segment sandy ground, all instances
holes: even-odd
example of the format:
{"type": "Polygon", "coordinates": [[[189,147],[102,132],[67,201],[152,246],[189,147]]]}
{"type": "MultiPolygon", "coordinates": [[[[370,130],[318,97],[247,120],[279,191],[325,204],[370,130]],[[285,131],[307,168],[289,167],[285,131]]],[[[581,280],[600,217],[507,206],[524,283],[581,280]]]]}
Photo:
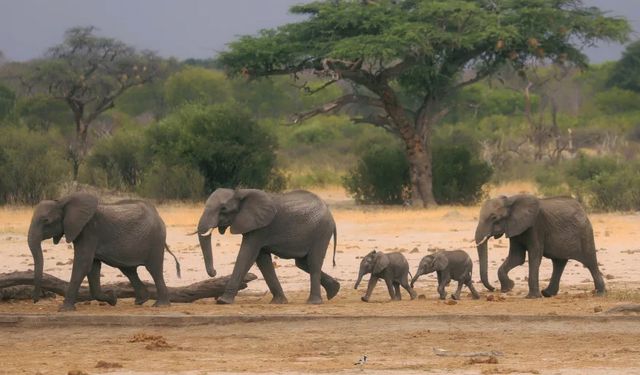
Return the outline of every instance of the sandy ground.
{"type": "MultiPolygon", "coordinates": [[[[332,268],[330,250],[323,269],[340,280],[343,288],[337,297],[321,306],[307,306],[308,275],[297,269],[291,260],[274,259],[277,272],[290,303],[283,306],[268,305],[270,294],[256,267],[251,270],[260,278],[250,283],[231,306],[217,306],[210,299],[163,309],[133,305],[133,300],[123,299],[115,307],[78,303],[76,316],[95,316],[96,325],[32,328],[0,324],[0,374],[64,374],[75,368],[89,373],[138,374],[242,372],[289,373],[325,372],[330,373],[362,373],[353,363],[365,353],[370,359],[363,372],[412,374],[417,372],[490,373],[640,373],[640,317],[603,315],[602,311],[625,302],[640,302],[640,214],[590,214],[595,231],[599,262],[610,292],[604,299],[591,296],[593,285],[589,272],[575,261],[570,261],[562,278],[559,297],[540,300],[525,300],[527,265],[514,269],[510,275],[517,283],[514,291],[505,295],[495,294],[492,302],[479,282],[476,286],[483,298],[473,302],[463,288],[464,299],[454,306],[437,300],[435,276],[423,276],[415,287],[425,298],[415,301],[389,302],[384,285],[380,283],[369,305],[358,301],[366,286],[366,279],[358,291],[353,290],[360,258],[372,249],[403,252],[414,271],[421,257],[439,249],[465,249],[476,263],[474,279],[478,280],[477,254],[471,242],[479,207],[442,207],[431,210],[356,206],[338,189],[317,192],[330,204],[338,226],[337,266],[332,268]],[[142,326],[100,327],[100,316],[168,315],[173,316],[228,316],[231,320],[205,326],[172,327],[142,326]],[[435,356],[433,347],[459,352],[500,351],[496,364],[468,364],[469,358],[435,356]],[[137,334],[162,336],[147,342],[128,342],[137,334]],[[95,368],[99,360],[123,366],[115,369],[95,368]],[[259,316],[253,323],[233,319],[259,316]]],[[[199,205],[171,205],[158,208],[168,227],[168,242],[182,263],[182,280],[176,277],[173,258],[165,256],[165,279],[169,285],[185,285],[207,277],[196,237],[186,235],[193,230],[203,207],[199,205]]],[[[32,269],[32,260],[25,241],[32,208],[0,208],[0,272],[32,269]]],[[[44,241],[46,272],[68,280],[73,252],[68,244],[55,245],[44,241]]],[[[231,273],[241,237],[228,234],[214,237],[214,260],[219,275],[231,273]]],[[[57,317],[58,298],[34,304],[27,302],[0,303],[0,318],[14,314],[42,314],[57,317]]],[[[496,269],[509,250],[505,239],[490,241],[490,278],[497,284],[496,269]]],[[[492,190],[492,195],[516,193],[530,188],[525,185],[513,185],[492,190]]],[[[103,266],[103,282],[123,280],[118,270],[103,266]]],[[[551,275],[551,261],[545,260],[540,271],[542,286],[551,275]]],[[[143,268],[139,269],[142,279],[151,279],[143,268]]]]}

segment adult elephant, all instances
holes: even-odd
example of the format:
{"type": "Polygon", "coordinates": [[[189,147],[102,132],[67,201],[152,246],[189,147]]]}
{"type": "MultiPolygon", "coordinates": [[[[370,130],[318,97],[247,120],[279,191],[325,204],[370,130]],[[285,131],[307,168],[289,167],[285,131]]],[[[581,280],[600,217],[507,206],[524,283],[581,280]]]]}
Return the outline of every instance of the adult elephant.
{"type": "Polygon", "coordinates": [[[525,262],[525,253],[529,253],[529,291],[527,298],[551,297],[558,293],[560,279],[568,259],[578,260],[591,272],[597,294],[602,295],[606,292],[604,282],[598,267],[592,226],[584,210],[576,200],[566,197],[539,199],[531,195],[516,195],[509,197],[504,196],[486,201],[481,209],[475,235],[475,240],[479,257],[481,279],[486,289],[494,290],[487,278],[487,240],[492,236],[496,238],[506,235],[510,242],[509,253],[498,272],[502,292],[510,291],[515,283],[507,276],[511,269],[525,262]],[[539,268],[543,256],[552,260],[553,268],[551,279],[547,288],[540,292],[539,287],[539,268]]]}
{"type": "MultiPolygon", "coordinates": [[[[34,259],[34,288],[33,297],[34,303],[38,301],[41,294],[41,286],[43,270],[43,258],[41,242],[52,237],[56,245],[64,234],[67,243],[73,242],[74,254],[72,273],[61,311],[75,310],[75,302],[80,285],[84,278],[88,277],[91,295],[94,299],[116,305],[116,297],[112,294],[102,293],[100,285],[100,275],[101,263],[119,268],[129,279],[135,291],[136,298],[135,303],[142,304],[149,299],[148,291],[137,275],[137,266],[144,265],[154,280],[157,290],[158,298],[154,306],[164,306],[170,304],[163,274],[163,264],[166,235],[165,225],[155,208],[149,203],[138,200],[125,200],[111,204],[99,204],[96,197],[87,193],[73,193],[58,200],[43,200],[35,208],[28,234],[28,244],[34,259]]],[[[175,258],[178,275],[180,275],[179,264],[175,258]]]]}
{"type": "Polygon", "coordinates": [[[321,199],[310,192],[301,190],[280,194],[271,194],[255,189],[240,189],[236,190],[220,188],[213,192],[206,202],[205,209],[199,221],[197,230],[207,272],[212,278],[217,274],[214,268],[211,246],[211,233],[214,227],[223,235],[229,226],[232,234],[242,234],[243,238],[233,271],[222,296],[217,299],[217,303],[224,304],[233,303],[241,281],[255,262],[258,266],[273,296],[271,303],[288,303],[273,267],[271,253],[285,259],[295,259],[296,266],[310,274],[310,295],[307,302],[314,304],[322,303],[320,285],[326,290],[328,300],[332,298],[338,293],[340,286],[338,281],[321,271],[328,245],[333,234],[334,238],[334,266],[336,243],[336,225],[329,209],[321,199]]]}

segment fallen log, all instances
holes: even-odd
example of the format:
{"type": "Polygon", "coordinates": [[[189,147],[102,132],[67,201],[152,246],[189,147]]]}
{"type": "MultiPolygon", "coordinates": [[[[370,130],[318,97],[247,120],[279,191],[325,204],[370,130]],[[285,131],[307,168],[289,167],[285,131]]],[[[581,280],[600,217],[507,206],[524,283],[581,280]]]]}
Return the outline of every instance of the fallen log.
{"type": "Polygon", "coordinates": [[[607,314],[620,313],[640,313],[640,304],[622,304],[624,305],[619,305],[612,308],[606,311],[607,314]]]}
{"type": "MultiPolygon", "coordinates": [[[[170,302],[186,303],[205,298],[216,298],[222,295],[230,276],[206,279],[183,287],[168,287],[170,302]]],[[[33,271],[18,271],[0,274],[0,300],[11,299],[31,299],[31,293],[25,293],[25,286],[33,286],[33,271]]],[[[43,293],[53,293],[64,296],[69,283],[52,275],[43,273],[42,288],[43,293]]],[[[135,293],[129,281],[106,284],[101,285],[104,292],[112,291],[119,298],[135,298],[135,293]]],[[[81,286],[78,293],[77,302],[93,300],[87,286],[81,286]]],[[[239,289],[245,289],[248,282],[258,279],[256,275],[248,273],[241,284],[239,289]]],[[[151,283],[145,282],[151,299],[156,299],[157,295],[155,285],[151,283]]]]}

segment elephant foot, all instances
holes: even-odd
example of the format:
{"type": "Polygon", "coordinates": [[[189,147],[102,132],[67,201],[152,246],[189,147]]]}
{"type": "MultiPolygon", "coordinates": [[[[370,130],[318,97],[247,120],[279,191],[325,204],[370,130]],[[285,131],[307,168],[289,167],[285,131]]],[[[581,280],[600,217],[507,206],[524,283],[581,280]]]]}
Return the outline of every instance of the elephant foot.
{"type": "Polygon", "coordinates": [[[451,297],[453,300],[460,300],[460,296],[456,294],[452,294],[451,297]]]}
{"type": "Polygon", "coordinates": [[[218,304],[233,304],[234,302],[235,297],[227,295],[223,295],[217,299],[216,302],[218,304]]]}
{"type": "Polygon", "coordinates": [[[274,296],[270,302],[270,304],[287,304],[288,302],[287,298],[283,295],[281,296],[274,296]]]}
{"type": "Polygon", "coordinates": [[[327,297],[328,301],[335,297],[338,293],[340,289],[340,284],[337,280],[332,280],[332,282],[326,284],[329,284],[327,285],[323,285],[326,292],[327,297]]]}
{"type": "Polygon", "coordinates": [[[103,301],[108,303],[111,306],[115,306],[117,303],[117,298],[114,291],[110,290],[106,292],[105,291],[105,295],[103,301]]]}
{"type": "Polygon", "coordinates": [[[513,280],[508,279],[503,282],[501,282],[501,292],[504,293],[510,292],[513,289],[515,284],[514,284],[513,280]]]}
{"type": "Polygon", "coordinates": [[[417,294],[416,292],[412,292],[411,294],[410,292],[410,298],[411,300],[415,300],[417,298],[417,294]]]}
{"type": "Polygon", "coordinates": [[[533,299],[542,298],[542,294],[540,292],[534,293],[536,292],[529,292],[529,294],[524,298],[529,299],[533,299]]]}
{"type": "Polygon", "coordinates": [[[481,299],[479,298],[481,297],[477,294],[472,294],[472,298],[475,300],[481,299]]]}
{"type": "Polygon", "coordinates": [[[362,296],[361,299],[361,301],[365,302],[369,302],[369,298],[365,296],[362,296]]]}
{"type": "Polygon", "coordinates": [[[148,301],[149,300],[149,296],[145,296],[145,297],[136,298],[134,302],[136,306],[137,305],[142,305],[148,301]]]}
{"type": "Polygon", "coordinates": [[[151,306],[156,307],[170,307],[171,305],[172,304],[168,301],[157,301],[151,306]]]}
{"type": "Polygon", "coordinates": [[[322,304],[323,302],[321,297],[319,296],[310,296],[307,300],[307,304],[322,304]]]}
{"type": "Polygon", "coordinates": [[[542,296],[547,297],[547,298],[552,297],[556,295],[557,295],[558,291],[556,290],[551,290],[548,288],[541,291],[542,296]]]}
{"type": "Polygon", "coordinates": [[[439,299],[441,300],[445,300],[446,299],[446,295],[440,295],[439,299]]]}
{"type": "Polygon", "coordinates": [[[58,312],[67,312],[76,311],[76,309],[75,304],[72,304],[64,303],[60,305],[58,309],[58,312]]]}
{"type": "Polygon", "coordinates": [[[603,290],[596,290],[595,292],[595,296],[600,297],[604,297],[608,294],[607,293],[606,289],[601,289],[603,290]]]}

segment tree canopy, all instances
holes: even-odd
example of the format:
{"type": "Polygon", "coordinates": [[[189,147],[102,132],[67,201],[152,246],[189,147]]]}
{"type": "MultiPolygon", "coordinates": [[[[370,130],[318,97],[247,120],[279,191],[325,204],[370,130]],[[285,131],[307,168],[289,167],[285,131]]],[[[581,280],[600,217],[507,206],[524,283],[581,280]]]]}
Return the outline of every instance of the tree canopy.
{"type": "Polygon", "coordinates": [[[636,41],[628,45],[621,59],[613,66],[611,74],[608,79],[607,84],[608,87],[615,87],[640,93],[640,41],[636,41]]]}
{"type": "Polygon", "coordinates": [[[306,93],[312,94],[339,81],[348,81],[354,86],[347,94],[298,116],[299,121],[321,113],[333,112],[355,104],[368,110],[353,116],[355,121],[380,126],[398,135],[404,143],[410,167],[414,200],[421,199],[425,206],[435,204],[432,188],[431,135],[433,126],[448,113],[450,104],[447,100],[461,88],[478,81],[494,73],[505,64],[511,64],[524,74],[524,69],[531,61],[585,66],[588,61],[581,48],[599,41],[625,41],[631,29],[626,20],[608,16],[601,9],[585,6],[581,0],[381,0],[374,1],[332,0],[315,2],[291,7],[291,13],[307,16],[304,20],[261,32],[255,36],[244,36],[229,45],[229,50],[220,55],[219,61],[229,72],[251,78],[286,74],[298,80],[303,72],[312,72],[325,80],[324,84],[312,88],[302,85],[306,93]]]}
{"type": "Polygon", "coordinates": [[[72,157],[74,164],[74,176],[77,176],[78,167],[85,155],[88,130],[91,124],[99,115],[115,106],[115,100],[130,88],[150,82],[163,71],[163,61],[150,51],[137,52],[134,48],[114,39],[94,35],[95,27],[76,27],[68,30],[62,43],[49,49],[43,59],[36,61],[23,79],[29,91],[44,94],[64,102],[72,112],[76,129],[76,139],[72,148],[72,157]]]}

